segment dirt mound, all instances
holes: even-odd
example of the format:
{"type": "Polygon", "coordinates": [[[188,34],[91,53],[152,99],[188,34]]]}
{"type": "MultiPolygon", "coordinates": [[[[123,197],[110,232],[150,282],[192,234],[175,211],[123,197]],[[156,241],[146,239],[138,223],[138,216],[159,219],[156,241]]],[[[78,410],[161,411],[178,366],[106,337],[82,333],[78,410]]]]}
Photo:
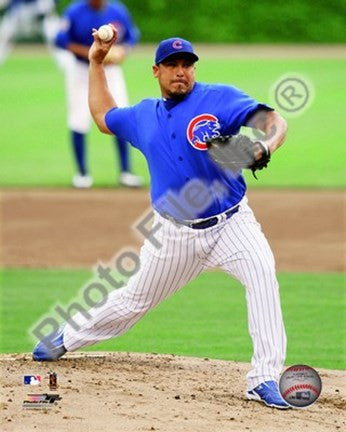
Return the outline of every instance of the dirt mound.
{"type": "Polygon", "coordinates": [[[0,370],[4,385],[1,391],[1,405],[3,416],[2,431],[66,431],[139,432],[143,431],[186,432],[239,432],[252,430],[269,432],[278,431],[300,431],[327,432],[345,430],[346,422],[343,413],[346,407],[346,389],[345,376],[342,371],[318,370],[322,379],[322,393],[318,401],[307,409],[282,411],[269,408],[257,402],[247,401],[244,395],[244,376],[250,368],[248,364],[206,359],[189,358],[167,355],[123,353],[70,353],[64,358],[54,363],[41,363],[33,362],[30,355],[1,355],[0,360],[0,370]],[[50,409],[43,410],[23,409],[22,404],[28,393],[58,393],[62,399],[50,409]],[[23,374],[42,375],[41,386],[23,386],[23,374]],[[53,371],[58,374],[58,388],[54,391],[48,389],[48,373],[53,371]]]}

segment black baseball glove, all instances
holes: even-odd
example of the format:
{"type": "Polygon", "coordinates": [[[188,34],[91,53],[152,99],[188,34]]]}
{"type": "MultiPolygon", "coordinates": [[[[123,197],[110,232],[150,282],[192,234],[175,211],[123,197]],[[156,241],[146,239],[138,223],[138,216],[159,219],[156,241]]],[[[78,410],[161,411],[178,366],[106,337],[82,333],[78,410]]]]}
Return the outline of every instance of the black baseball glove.
{"type": "Polygon", "coordinates": [[[222,168],[232,170],[232,172],[237,173],[244,168],[251,169],[255,178],[257,178],[254,171],[260,170],[266,167],[270,160],[270,152],[267,146],[262,141],[254,141],[244,135],[233,135],[214,137],[206,141],[210,157],[222,168]]]}

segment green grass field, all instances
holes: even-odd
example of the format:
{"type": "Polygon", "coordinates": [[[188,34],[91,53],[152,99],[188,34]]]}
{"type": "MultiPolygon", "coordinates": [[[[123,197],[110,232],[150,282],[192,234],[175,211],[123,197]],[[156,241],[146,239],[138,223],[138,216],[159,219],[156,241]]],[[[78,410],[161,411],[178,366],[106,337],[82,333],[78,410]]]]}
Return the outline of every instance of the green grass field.
{"type": "MultiPolygon", "coordinates": [[[[251,361],[251,342],[247,330],[247,322],[244,290],[238,282],[221,272],[204,273],[204,274],[148,314],[129,332],[119,338],[90,347],[89,350],[155,352],[226,359],[238,361],[251,361]]],[[[279,277],[283,310],[288,338],[287,364],[304,363],[318,367],[343,369],[346,365],[345,350],[344,315],[345,307],[344,276],[340,274],[281,274],[279,277]]],[[[82,270],[3,270],[3,282],[1,319],[2,327],[1,352],[31,352],[34,342],[26,331],[32,326],[58,303],[66,309],[68,304],[77,297],[79,288],[89,280],[90,272],[82,270]]]]}
{"type": "MultiPolygon", "coordinates": [[[[344,163],[346,152],[343,124],[346,116],[344,79],[346,62],[342,60],[233,60],[203,58],[197,65],[197,79],[201,81],[232,83],[262,101],[269,101],[269,89],[280,76],[289,72],[302,74],[314,85],[315,97],[309,109],[300,116],[288,119],[289,132],[286,144],[274,157],[269,169],[260,173],[260,180],[256,181],[247,175],[251,187],[345,187],[344,163]]],[[[0,113],[2,126],[0,130],[0,186],[69,186],[74,171],[65,121],[64,77],[49,56],[37,54],[31,57],[14,55],[0,68],[0,113]]],[[[110,137],[100,134],[94,125],[90,136],[89,157],[90,167],[97,186],[114,186],[117,176],[117,160],[110,137]]],[[[125,68],[131,102],[135,103],[145,97],[155,97],[159,95],[157,82],[151,76],[152,57],[134,54],[126,63],[125,68]]],[[[138,151],[133,150],[133,163],[135,171],[142,174],[149,183],[145,160],[138,151]]]]}

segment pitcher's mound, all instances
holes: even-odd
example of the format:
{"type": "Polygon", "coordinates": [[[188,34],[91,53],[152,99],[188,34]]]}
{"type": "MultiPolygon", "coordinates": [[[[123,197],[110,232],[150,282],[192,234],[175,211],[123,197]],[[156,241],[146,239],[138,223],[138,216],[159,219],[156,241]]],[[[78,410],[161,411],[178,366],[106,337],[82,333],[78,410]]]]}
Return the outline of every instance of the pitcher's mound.
{"type": "Polygon", "coordinates": [[[328,432],[345,430],[346,387],[345,376],[342,371],[318,370],[322,380],[322,392],[318,402],[304,410],[291,409],[285,411],[269,408],[258,402],[247,401],[244,395],[246,373],[250,368],[249,364],[207,359],[181,357],[170,355],[101,352],[97,353],[70,353],[56,362],[37,363],[31,360],[31,355],[20,355],[10,354],[0,356],[0,371],[3,385],[1,391],[2,431],[20,431],[119,432],[160,431],[165,432],[194,432],[291,431],[328,432]],[[23,402],[29,398],[28,394],[45,394],[59,394],[62,399],[46,409],[23,409],[23,402]],[[23,385],[24,375],[41,375],[41,385],[23,385]],[[50,391],[48,376],[52,371],[57,373],[58,388],[50,391]]]}

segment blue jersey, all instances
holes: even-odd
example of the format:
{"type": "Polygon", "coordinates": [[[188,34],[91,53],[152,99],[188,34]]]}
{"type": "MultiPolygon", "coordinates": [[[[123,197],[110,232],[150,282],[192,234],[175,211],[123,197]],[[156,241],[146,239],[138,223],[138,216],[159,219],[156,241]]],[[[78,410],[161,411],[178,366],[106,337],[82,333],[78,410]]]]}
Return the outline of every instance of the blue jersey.
{"type": "Polygon", "coordinates": [[[129,142],[143,153],[147,161],[151,177],[151,195],[153,207],[160,213],[169,214],[178,219],[182,219],[172,204],[172,200],[166,198],[173,195],[182,197],[180,193],[188,183],[197,179],[205,185],[209,193],[209,205],[194,215],[193,219],[209,217],[222,212],[239,203],[246,191],[246,184],[241,173],[235,176],[230,172],[222,169],[209,158],[205,141],[209,138],[216,137],[220,135],[237,134],[252,113],[261,108],[271,110],[268,106],[261,104],[240,90],[232,86],[196,83],[191,93],[178,103],[170,105],[162,99],[146,99],[129,108],[114,108],[107,113],[105,118],[107,126],[115,135],[129,142]]]}
{"type": "MultiPolygon", "coordinates": [[[[100,10],[96,10],[92,8],[87,0],[83,0],[73,4],[65,10],[63,20],[62,29],[58,34],[56,38],[56,45],[61,48],[66,49],[70,43],[75,43],[87,46],[91,46],[93,42],[92,31],[93,28],[98,28],[102,25],[110,23],[114,24],[118,31],[118,43],[133,46],[137,43],[139,36],[139,32],[125,6],[119,2],[106,2],[104,7],[100,10]]],[[[77,56],[81,61],[88,62],[88,60],[77,56]]]]}

